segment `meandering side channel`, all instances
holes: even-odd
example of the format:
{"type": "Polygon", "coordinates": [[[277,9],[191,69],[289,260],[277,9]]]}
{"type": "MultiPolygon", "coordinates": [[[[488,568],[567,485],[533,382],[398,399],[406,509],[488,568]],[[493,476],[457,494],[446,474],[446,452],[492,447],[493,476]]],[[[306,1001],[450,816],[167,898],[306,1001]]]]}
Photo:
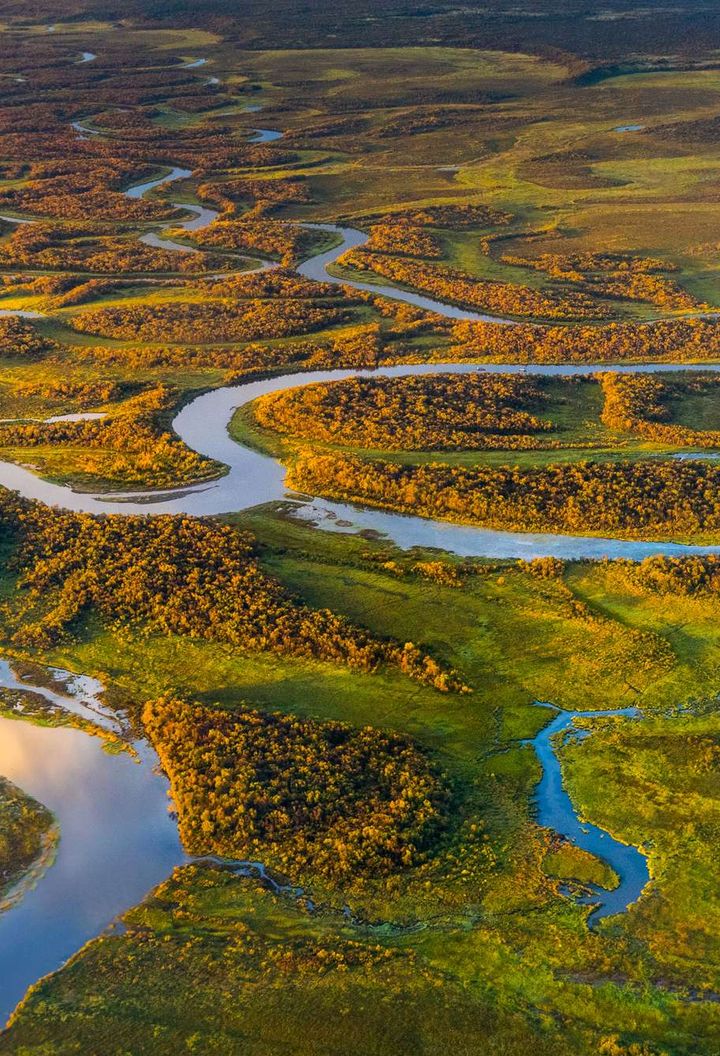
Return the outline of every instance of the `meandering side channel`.
{"type": "Polygon", "coordinates": [[[615,889],[609,890],[592,885],[587,901],[595,906],[588,918],[588,923],[594,925],[604,917],[623,912],[640,898],[650,879],[647,857],[636,847],[619,842],[613,836],[592,823],[581,821],[563,784],[561,767],[556,748],[557,740],[569,736],[584,737],[588,731],[579,731],[575,725],[576,719],[618,716],[636,719],[641,713],[634,708],[610,711],[570,712],[557,709],[556,717],[543,728],[531,742],[543,769],[543,775],[536,789],[537,817],[539,824],[552,829],[579,847],[606,861],[618,875],[619,883],[615,889]]]}
{"type": "Polygon", "coordinates": [[[328,270],[334,264],[348,251],[362,247],[369,241],[369,235],[357,229],[330,224],[303,223],[304,227],[336,235],[341,241],[337,246],[311,258],[297,266],[298,273],[309,279],[348,287],[412,305],[445,317],[466,321],[487,322],[514,325],[516,320],[475,312],[439,301],[408,290],[393,286],[364,282],[350,278],[338,277],[328,270]]]}

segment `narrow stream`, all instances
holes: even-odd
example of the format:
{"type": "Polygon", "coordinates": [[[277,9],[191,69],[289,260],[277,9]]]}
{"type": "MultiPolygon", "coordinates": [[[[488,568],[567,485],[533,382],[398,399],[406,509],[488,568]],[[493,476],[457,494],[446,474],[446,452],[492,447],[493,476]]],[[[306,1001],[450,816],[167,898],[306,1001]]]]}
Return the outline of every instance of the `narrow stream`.
{"type": "MultiPolygon", "coordinates": [[[[170,229],[191,233],[200,231],[212,224],[221,214],[218,210],[206,206],[181,202],[172,202],[174,207],[191,214],[190,219],[182,221],[170,221],[160,227],[159,231],[146,233],[140,237],[140,241],[154,248],[186,254],[197,254],[201,250],[164,237],[163,232],[170,229]]],[[[130,187],[125,193],[126,197],[136,200],[141,198],[150,191],[162,186],[185,179],[192,175],[191,171],[180,167],[173,167],[165,176],[130,187]]],[[[275,261],[258,261],[257,267],[243,270],[241,274],[249,274],[273,269],[279,266],[275,261]]],[[[267,142],[281,137],[282,133],[272,133],[268,130],[257,130],[264,138],[255,142],[267,142]]],[[[101,133],[75,122],[73,126],[77,131],[97,134],[101,133]]],[[[223,278],[223,274],[211,277],[223,278]]]]}
{"type": "Polygon", "coordinates": [[[543,728],[531,742],[543,769],[543,775],[536,789],[537,819],[540,825],[554,830],[577,846],[606,861],[614,870],[620,881],[616,889],[608,890],[593,884],[586,901],[595,907],[587,919],[592,926],[604,917],[623,912],[640,898],[650,879],[647,857],[635,847],[620,842],[607,832],[589,822],[581,821],[563,784],[561,767],[555,745],[558,737],[562,745],[568,738],[583,739],[591,734],[587,731],[578,729],[575,724],[576,719],[620,716],[637,720],[640,714],[637,708],[629,708],[610,711],[569,712],[558,709],[556,717],[543,728]]]}
{"type": "MultiPolygon", "coordinates": [[[[100,136],[104,134],[100,129],[96,129],[88,126],[80,121],[73,121],[70,126],[79,133],[79,139],[85,139],[89,136],[100,136]]],[[[35,222],[33,221],[25,221],[28,222],[35,222]]]]}
{"type": "Polygon", "coordinates": [[[259,144],[278,141],[284,137],[284,133],[282,132],[268,129],[255,129],[255,134],[249,141],[250,143],[259,144]]]}

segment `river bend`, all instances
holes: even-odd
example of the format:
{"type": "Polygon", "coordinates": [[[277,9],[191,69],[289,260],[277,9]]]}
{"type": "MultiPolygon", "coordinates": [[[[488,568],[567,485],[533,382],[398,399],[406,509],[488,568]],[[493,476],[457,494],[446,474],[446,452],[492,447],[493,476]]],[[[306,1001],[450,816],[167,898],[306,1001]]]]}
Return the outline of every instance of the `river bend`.
{"type": "MultiPolygon", "coordinates": [[[[351,370],[301,372],[217,389],[198,396],[178,413],[172,425],[177,434],[190,448],[229,467],[227,474],[215,481],[163,492],[90,494],[44,480],[25,467],[0,461],[0,486],[16,490],[24,497],[78,512],[133,515],[160,513],[206,516],[241,511],[264,503],[296,498],[296,516],[310,520],[329,531],[345,530],[349,522],[355,531],[377,531],[402,548],[437,547],[460,555],[506,559],[554,556],[566,560],[612,558],[640,559],[657,554],[697,554],[720,553],[720,547],[555,534],[497,531],[316,499],[308,501],[287,493],[284,468],[276,459],[231,440],[227,427],[235,411],[260,396],[304,385],[373,374],[392,377],[485,371],[496,373],[527,373],[546,376],[583,375],[617,369],[606,365],[538,365],[498,364],[480,367],[474,364],[440,363],[383,367],[374,372],[351,370]]],[[[709,368],[699,364],[656,364],[622,367],[627,372],[700,371],[709,368]]]]}
{"type": "Polygon", "coordinates": [[[554,708],[556,715],[531,741],[543,769],[543,775],[536,789],[537,816],[539,824],[552,829],[574,844],[605,861],[614,869],[619,881],[618,886],[610,890],[590,884],[588,894],[580,899],[594,906],[588,917],[588,923],[593,926],[604,917],[623,912],[640,898],[650,879],[647,856],[635,847],[619,841],[606,831],[587,821],[581,821],[563,784],[561,767],[557,752],[557,740],[562,746],[570,737],[580,741],[590,735],[589,731],[578,729],[575,725],[576,719],[618,717],[637,719],[641,714],[636,707],[609,711],[569,712],[554,708]]]}

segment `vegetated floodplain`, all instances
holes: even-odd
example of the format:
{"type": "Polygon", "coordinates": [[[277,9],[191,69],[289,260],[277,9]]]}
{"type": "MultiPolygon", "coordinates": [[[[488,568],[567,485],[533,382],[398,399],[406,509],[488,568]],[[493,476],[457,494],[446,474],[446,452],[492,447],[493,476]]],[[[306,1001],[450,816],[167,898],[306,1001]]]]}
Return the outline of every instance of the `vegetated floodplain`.
{"type": "MultiPolygon", "coordinates": [[[[183,443],[172,427],[177,412],[197,394],[270,374],[422,363],[618,365],[617,372],[571,377],[498,372],[348,379],[266,395],[235,414],[230,434],[281,459],[300,490],[437,518],[508,529],[716,543],[720,537],[719,321],[716,12],[697,0],[666,9],[591,10],[585,4],[440,4],[422,11],[389,1],[301,4],[154,3],[69,0],[61,16],[44,1],[1,0],[0,159],[0,458],[79,491],[211,488],[227,467],[183,443]],[[333,223],[355,230],[350,249],[312,279],[297,267],[340,243],[333,223]],[[649,376],[622,369],[641,363],[708,365],[706,370],[649,376]],[[423,307],[397,299],[398,290],[423,296],[423,307]]],[[[0,501],[0,641],[5,655],[100,678],[130,737],[149,739],[162,761],[186,852],[196,856],[24,998],[0,1040],[7,1056],[209,1054],[400,1056],[439,1051],[566,1056],[716,1056],[720,1051],[720,910],[716,881],[720,732],[718,706],[720,564],[715,556],[595,562],[464,560],[433,550],[400,551],[371,533],[319,532],[281,503],[223,517],[91,516],[35,505],[5,492],[0,501]],[[622,869],[538,823],[539,760],[532,743],[549,718],[538,700],[584,716],[551,745],[578,820],[647,862],[648,885],[615,915],[592,916],[597,890],[624,891],[622,869]]],[[[4,782],[0,788],[0,884],[39,874],[55,833],[48,811],[4,782]]]]}

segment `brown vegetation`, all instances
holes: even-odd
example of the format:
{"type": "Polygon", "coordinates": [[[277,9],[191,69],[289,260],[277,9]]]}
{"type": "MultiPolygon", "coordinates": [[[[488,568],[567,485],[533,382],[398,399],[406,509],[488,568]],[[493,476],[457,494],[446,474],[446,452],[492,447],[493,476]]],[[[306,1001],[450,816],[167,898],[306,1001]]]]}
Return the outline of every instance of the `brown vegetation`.
{"type": "Polygon", "coordinates": [[[8,240],[0,244],[0,266],[19,266],[24,268],[106,273],[199,272],[224,266],[222,258],[201,253],[184,253],[152,247],[134,238],[103,237],[85,241],[86,234],[83,230],[39,224],[19,226],[8,240]]]}
{"type": "Polygon", "coordinates": [[[579,319],[601,319],[607,317],[608,311],[584,294],[572,291],[537,290],[517,284],[475,279],[460,271],[414,260],[402,259],[359,249],[345,254],[340,261],[344,265],[374,272],[394,282],[431,295],[439,300],[502,316],[529,316],[540,318],[579,319]]]}
{"type": "Polygon", "coordinates": [[[309,868],[331,880],[348,882],[360,877],[381,877],[422,862],[441,828],[448,805],[448,792],[426,758],[404,738],[367,727],[358,730],[338,722],[321,722],[239,708],[231,713],[171,699],[147,703],[142,717],[171,782],[172,797],[179,814],[181,836],[186,849],[196,855],[213,853],[236,859],[260,858],[298,877],[309,868]]]}
{"type": "Polygon", "coordinates": [[[278,338],[310,332],[348,321],[349,311],[343,307],[316,306],[297,300],[277,302],[256,300],[245,304],[218,300],[214,301],[152,305],[135,304],[129,306],[107,307],[85,312],[73,317],[72,324],[77,331],[133,341],[195,343],[205,343],[210,336],[214,341],[249,341],[264,338],[278,338]]]}
{"type": "Polygon", "coordinates": [[[543,405],[543,395],[531,379],[515,375],[489,375],[469,374],[389,378],[358,378],[326,384],[314,385],[262,397],[253,404],[255,418],[261,426],[294,437],[349,446],[392,450],[524,448],[538,445],[536,438],[527,434],[547,431],[553,426],[529,411],[543,405]]]}
{"type": "MultiPolygon", "coordinates": [[[[297,224],[287,223],[264,216],[260,218],[219,219],[205,228],[192,234],[193,241],[199,245],[219,249],[240,251],[278,259],[285,265],[290,265],[310,254],[317,238],[317,234],[297,224]]],[[[179,231],[168,231],[168,237],[177,237],[186,233],[179,231]]]]}
{"type": "Polygon", "coordinates": [[[513,218],[511,214],[487,205],[458,203],[433,206],[419,209],[407,209],[384,214],[380,217],[373,217],[369,219],[395,224],[405,224],[415,227],[432,227],[452,229],[475,228],[483,228],[489,226],[503,226],[509,224],[513,218]]]}
{"type": "Polygon", "coordinates": [[[515,467],[462,467],[437,464],[410,466],[332,455],[301,457],[291,470],[287,483],[305,492],[391,508],[409,513],[515,531],[621,534],[629,537],[714,535],[720,531],[720,468],[709,463],[668,461],[583,462],[526,469],[515,467]]]}
{"type": "Polygon", "coordinates": [[[380,641],[328,610],[313,610],[292,599],[279,584],[261,570],[254,554],[252,538],[224,525],[192,518],[167,516],[138,517],[78,515],[20,501],[7,493],[0,495],[0,519],[6,532],[18,542],[12,563],[19,576],[17,593],[6,607],[6,615],[15,629],[15,641],[28,646],[46,645],[67,635],[79,619],[92,613],[115,625],[135,623],[159,634],[173,634],[224,642],[244,650],[268,650],[294,656],[342,663],[370,671],[387,662],[411,677],[443,691],[463,689],[456,679],[414,645],[380,641]]]}
{"type": "Polygon", "coordinates": [[[485,358],[496,361],[519,362],[573,362],[596,363],[669,361],[690,362],[708,361],[720,356],[720,323],[716,320],[698,318],[671,320],[645,324],[633,323],[615,323],[599,326],[548,327],[521,325],[512,327],[482,322],[460,322],[453,327],[454,346],[451,354],[458,358],[485,358]]]}
{"type": "Polygon", "coordinates": [[[0,356],[4,359],[21,359],[34,360],[42,357],[57,347],[54,342],[46,338],[34,327],[29,323],[17,317],[0,318],[0,356]]]}
{"type": "Polygon", "coordinates": [[[365,246],[366,250],[375,253],[424,258],[437,258],[442,256],[442,247],[437,238],[421,227],[390,220],[372,225],[370,229],[370,237],[365,246]]]}
{"type": "MultiPolygon", "coordinates": [[[[665,402],[672,392],[672,387],[661,381],[648,375],[607,373],[601,376],[600,382],[603,390],[604,402],[602,420],[609,429],[627,432],[654,441],[672,445],[705,448],[720,447],[720,431],[702,431],[666,421],[670,413],[665,402]]],[[[713,388],[717,388],[718,379],[712,379],[713,388]]]]}

